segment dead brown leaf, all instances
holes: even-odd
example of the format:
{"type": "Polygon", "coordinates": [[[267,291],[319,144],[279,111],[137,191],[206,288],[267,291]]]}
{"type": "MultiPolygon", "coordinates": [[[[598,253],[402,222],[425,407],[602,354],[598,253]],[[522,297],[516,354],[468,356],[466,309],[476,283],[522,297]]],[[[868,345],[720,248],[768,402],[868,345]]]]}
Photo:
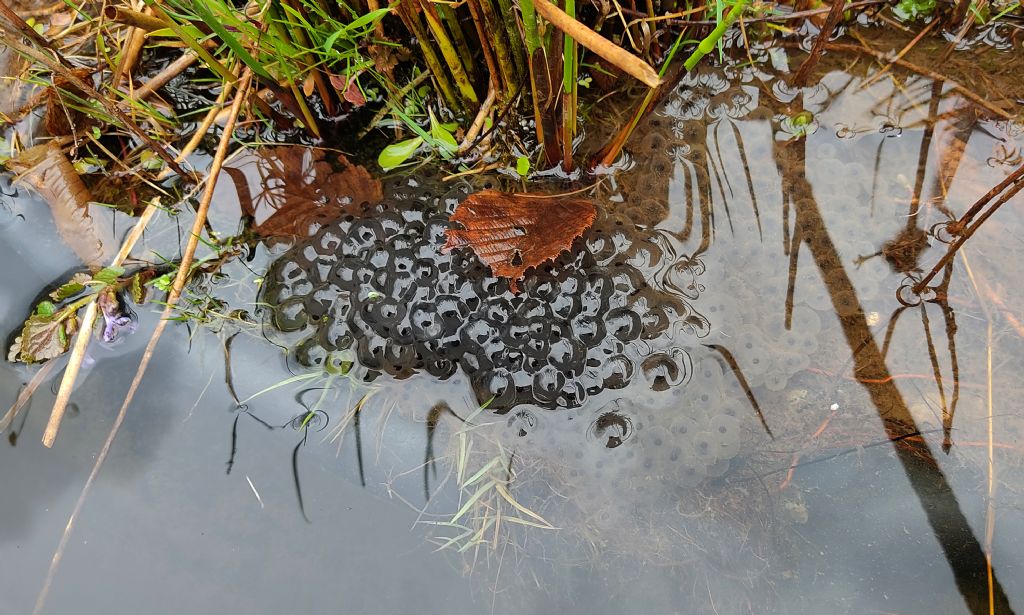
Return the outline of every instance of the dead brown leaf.
{"type": "Polygon", "coordinates": [[[6,163],[8,168],[20,174],[19,180],[33,187],[49,205],[58,230],[62,238],[88,266],[98,268],[108,263],[119,247],[112,234],[110,220],[111,212],[99,205],[91,205],[92,195],[59,145],[52,141],[26,150],[6,163]]]}
{"type": "Polygon", "coordinates": [[[452,215],[451,220],[462,225],[465,229],[449,229],[446,234],[447,240],[441,251],[446,252],[454,248],[470,248],[489,266],[494,276],[508,278],[513,293],[519,293],[517,281],[523,278],[526,270],[553,259],[561,252],[570,248],[574,240],[593,224],[597,211],[591,201],[577,198],[540,198],[485,190],[469,196],[452,215]]]}
{"type": "Polygon", "coordinates": [[[257,151],[255,165],[259,176],[257,189],[250,195],[248,180],[241,168],[225,169],[236,185],[244,214],[253,217],[253,231],[263,237],[299,237],[307,235],[312,225],[335,219],[347,209],[378,202],[383,199],[381,185],[364,167],[353,164],[339,153],[336,165],[329,163],[323,150],[310,148],[282,146],[257,151]]]}

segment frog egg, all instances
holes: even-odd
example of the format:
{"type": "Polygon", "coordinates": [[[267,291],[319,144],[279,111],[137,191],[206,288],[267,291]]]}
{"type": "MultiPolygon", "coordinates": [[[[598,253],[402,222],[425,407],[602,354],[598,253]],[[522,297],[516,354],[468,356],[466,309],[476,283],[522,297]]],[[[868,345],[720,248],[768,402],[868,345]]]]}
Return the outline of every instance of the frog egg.
{"type": "Polygon", "coordinates": [[[822,326],[821,320],[817,312],[804,306],[797,306],[793,308],[792,317],[792,327],[793,331],[797,331],[807,336],[815,336],[820,333],[822,326]]]}
{"type": "Polygon", "coordinates": [[[705,472],[709,478],[717,478],[723,476],[728,470],[730,466],[730,461],[727,459],[721,459],[706,467],[705,472]]]}
{"type": "Polygon", "coordinates": [[[721,391],[724,379],[724,373],[721,363],[715,359],[710,357],[706,357],[696,362],[694,369],[694,375],[691,381],[692,386],[708,390],[721,391]]]}
{"type": "Polygon", "coordinates": [[[741,328],[735,337],[733,342],[728,348],[732,352],[745,376],[750,384],[760,383],[760,378],[768,369],[770,364],[766,342],[758,330],[749,325],[741,328]]]}
{"type": "Polygon", "coordinates": [[[720,459],[729,459],[736,456],[739,452],[741,439],[741,423],[737,418],[723,414],[719,414],[711,419],[708,424],[708,432],[717,438],[718,450],[717,457],[720,459]]]}
{"type": "Polygon", "coordinates": [[[668,451],[675,440],[672,433],[668,428],[660,426],[656,426],[645,430],[640,436],[640,442],[644,448],[659,452],[663,450],[668,451]]]}
{"type": "Polygon", "coordinates": [[[810,364],[810,357],[804,352],[794,351],[792,352],[786,352],[780,359],[785,372],[791,376],[807,369],[810,364]]]}
{"type": "Polygon", "coordinates": [[[698,459],[705,467],[713,465],[718,459],[718,438],[707,430],[703,430],[697,433],[691,441],[698,459]]]}
{"type": "Polygon", "coordinates": [[[676,441],[685,441],[695,436],[699,431],[699,425],[697,421],[690,416],[685,415],[681,415],[676,417],[671,421],[669,429],[676,437],[676,441]]]}
{"type": "Polygon", "coordinates": [[[785,389],[789,380],[789,373],[780,365],[774,365],[763,377],[763,385],[769,390],[777,392],[785,389]]]}
{"type": "Polygon", "coordinates": [[[294,352],[296,360],[302,365],[308,367],[316,367],[324,365],[328,354],[327,350],[320,346],[319,341],[315,335],[306,338],[299,343],[294,352]]]}
{"type": "Polygon", "coordinates": [[[296,297],[291,297],[277,305],[273,309],[273,323],[276,328],[283,332],[291,332],[298,331],[306,327],[308,323],[308,319],[305,309],[305,297],[300,296],[296,297]]]}
{"type": "Polygon", "coordinates": [[[683,450],[678,460],[672,467],[672,471],[671,476],[674,483],[682,487],[692,487],[698,485],[705,479],[706,475],[705,465],[701,460],[696,452],[683,450]]]}
{"type": "Polygon", "coordinates": [[[686,410],[690,415],[699,420],[703,420],[717,412],[723,401],[723,396],[720,389],[708,388],[691,383],[689,389],[684,397],[684,402],[686,410]]]}

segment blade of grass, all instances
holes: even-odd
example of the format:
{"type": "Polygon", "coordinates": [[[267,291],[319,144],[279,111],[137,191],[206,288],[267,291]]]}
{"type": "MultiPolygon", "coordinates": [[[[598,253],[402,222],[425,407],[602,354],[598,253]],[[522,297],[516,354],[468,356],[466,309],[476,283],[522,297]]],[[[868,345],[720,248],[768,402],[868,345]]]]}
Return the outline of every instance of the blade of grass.
{"type": "Polygon", "coordinates": [[[454,522],[458,521],[484,494],[492,489],[497,483],[496,481],[492,479],[483,484],[463,505],[456,514],[452,517],[451,521],[454,522]]]}

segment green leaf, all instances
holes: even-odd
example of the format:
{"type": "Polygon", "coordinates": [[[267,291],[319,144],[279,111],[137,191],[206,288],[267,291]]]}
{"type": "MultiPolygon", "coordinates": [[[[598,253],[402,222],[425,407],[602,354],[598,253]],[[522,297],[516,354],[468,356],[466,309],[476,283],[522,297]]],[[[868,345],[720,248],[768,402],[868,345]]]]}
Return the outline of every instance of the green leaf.
{"type": "Polygon", "coordinates": [[[173,277],[171,273],[166,273],[152,280],[150,284],[154,287],[163,292],[169,292],[173,282],[173,277]]]}
{"type": "Polygon", "coordinates": [[[354,20],[349,24],[345,26],[346,30],[350,32],[374,24],[392,11],[390,8],[381,8],[370,12],[369,12],[362,16],[361,16],[354,20]]]}
{"type": "Polygon", "coordinates": [[[275,82],[274,78],[268,73],[256,59],[252,57],[239,40],[226,29],[219,18],[214,16],[205,1],[192,3],[192,7],[203,22],[218,35],[218,36],[254,74],[270,82],[275,82]]]}
{"type": "Polygon", "coordinates": [[[936,5],[935,0],[902,0],[893,7],[893,12],[902,20],[907,21],[929,16],[934,12],[936,5]]]}
{"type": "Polygon", "coordinates": [[[48,301],[42,301],[37,305],[35,315],[47,318],[52,317],[55,312],[56,312],[56,308],[54,304],[48,301]]]}
{"type": "Polygon", "coordinates": [[[106,267],[93,276],[93,281],[109,285],[117,282],[118,278],[124,274],[125,270],[121,267],[106,267]]]}
{"type": "Polygon", "coordinates": [[[130,291],[133,302],[137,304],[141,304],[145,301],[147,290],[145,285],[141,277],[141,274],[137,274],[131,277],[130,291]]]}
{"type": "Polygon", "coordinates": [[[8,359],[12,361],[19,361],[30,363],[42,361],[58,357],[69,350],[71,338],[78,327],[78,317],[74,314],[65,319],[56,319],[51,316],[32,315],[24,324],[21,335],[17,337],[10,350],[8,359]]]}
{"type": "Polygon", "coordinates": [[[325,40],[324,45],[324,52],[329,54],[337,40],[340,36],[346,33],[346,31],[339,29],[333,33],[325,40]]]}
{"type": "Polygon", "coordinates": [[[525,177],[529,174],[530,168],[530,162],[528,158],[524,156],[517,157],[516,166],[516,171],[520,176],[525,177]]]}
{"type": "Polygon", "coordinates": [[[70,280],[62,285],[54,291],[50,293],[50,297],[56,301],[62,301],[78,294],[85,290],[86,285],[92,278],[87,274],[79,272],[75,274],[70,280]]]}
{"type": "Polygon", "coordinates": [[[417,150],[424,142],[422,137],[415,137],[410,139],[389,145],[382,150],[378,157],[378,164],[385,170],[389,170],[405,163],[417,150]]]}
{"type": "Polygon", "coordinates": [[[450,131],[437,121],[432,111],[430,113],[430,133],[432,137],[436,142],[438,147],[442,150],[442,154],[451,154],[458,150],[458,144],[450,131]]]}

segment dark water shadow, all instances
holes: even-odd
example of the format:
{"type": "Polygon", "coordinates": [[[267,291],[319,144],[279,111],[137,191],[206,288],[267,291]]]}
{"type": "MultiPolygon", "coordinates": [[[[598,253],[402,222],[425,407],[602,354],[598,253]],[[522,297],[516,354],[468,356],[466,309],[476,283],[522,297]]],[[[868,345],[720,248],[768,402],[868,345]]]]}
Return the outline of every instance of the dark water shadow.
{"type": "MultiPolygon", "coordinates": [[[[843,267],[839,253],[831,239],[825,221],[815,200],[810,182],[806,178],[806,140],[800,139],[786,143],[776,143],[774,155],[783,180],[785,199],[792,205],[798,227],[804,229],[804,240],[830,294],[844,335],[851,352],[857,379],[868,393],[891,440],[900,440],[908,433],[917,433],[919,429],[886,364],[885,357],[875,340],[850,278],[843,267]],[[855,310],[837,302],[840,297],[857,301],[855,310]]],[[[893,444],[893,450],[918,498],[934,534],[941,546],[966,606],[971,613],[1014,613],[1009,600],[993,569],[993,592],[990,612],[986,572],[988,564],[986,554],[957,501],[957,497],[926,441],[912,448],[893,444]],[[930,472],[922,471],[922,460],[930,472]]]]}

